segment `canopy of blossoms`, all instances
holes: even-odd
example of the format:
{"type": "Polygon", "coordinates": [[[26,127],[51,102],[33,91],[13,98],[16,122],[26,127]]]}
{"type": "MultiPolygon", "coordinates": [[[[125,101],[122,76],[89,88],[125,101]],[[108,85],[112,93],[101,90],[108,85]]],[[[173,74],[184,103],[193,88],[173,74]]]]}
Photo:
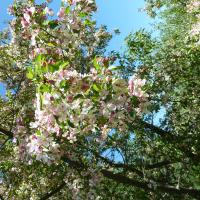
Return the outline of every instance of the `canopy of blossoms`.
{"type": "Polygon", "coordinates": [[[31,66],[26,67],[27,73],[27,77],[35,83],[36,87],[36,99],[34,100],[35,114],[34,118],[27,124],[25,118],[18,119],[18,125],[15,134],[16,139],[22,144],[19,149],[20,157],[24,159],[28,155],[44,162],[51,163],[58,160],[66,153],[64,144],[77,144],[82,137],[92,137],[97,143],[101,143],[105,140],[112,129],[117,130],[123,134],[128,128],[129,124],[133,121],[136,115],[141,114],[143,106],[146,102],[148,97],[143,88],[145,81],[136,76],[131,77],[129,82],[117,75],[115,71],[117,67],[110,66],[114,61],[115,58],[111,57],[96,56],[95,48],[99,48],[102,44],[111,35],[103,28],[97,29],[94,22],[91,17],[96,8],[95,2],[91,0],[86,0],[71,1],[63,1],[56,18],[54,17],[54,11],[48,7],[48,2],[40,5],[36,5],[31,1],[27,4],[19,3],[9,7],[9,13],[16,16],[11,23],[12,40],[11,42],[12,46],[11,53],[19,54],[25,54],[18,48],[22,45],[27,48],[23,50],[27,52],[29,57],[18,64],[25,68],[24,63],[31,62],[31,66]]]}

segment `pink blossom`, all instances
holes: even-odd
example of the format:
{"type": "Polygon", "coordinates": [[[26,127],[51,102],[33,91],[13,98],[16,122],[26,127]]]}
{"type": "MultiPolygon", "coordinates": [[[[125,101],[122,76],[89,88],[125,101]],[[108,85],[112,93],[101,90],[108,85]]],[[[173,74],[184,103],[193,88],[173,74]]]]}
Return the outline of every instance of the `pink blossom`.
{"type": "Polygon", "coordinates": [[[41,30],[37,29],[33,31],[31,38],[31,44],[32,46],[36,46],[36,38],[38,35],[40,31],[41,30]]]}
{"type": "Polygon", "coordinates": [[[71,5],[73,5],[82,1],[84,0],[68,0],[71,5]]]}
{"type": "Polygon", "coordinates": [[[62,49],[61,48],[57,48],[56,51],[56,52],[58,55],[62,55],[62,49]]]}
{"type": "Polygon", "coordinates": [[[29,25],[29,23],[24,19],[26,18],[22,18],[21,21],[22,26],[23,28],[27,28],[29,25]]]}
{"type": "Polygon", "coordinates": [[[31,19],[31,15],[30,17],[29,13],[24,13],[24,15],[23,16],[27,23],[30,24],[31,19]]]}
{"type": "Polygon", "coordinates": [[[45,54],[46,53],[46,49],[44,48],[35,48],[34,51],[36,54],[36,55],[39,54],[45,54]]]}
{"type": "Polygon", "coordinates": [[[63,7],[61,7],[58,13],[57,14],[57,15],[59,18],[63,18],[65,15],[65,8],[63,7]]]}
{"type": "Polygon", "coordinates": [[[47,7],[44,9],[44,10],[47,15],[52,16],[54,15],[54,11],[51,9],[47,7]]]}
{"type": "Polygon", "coordinates": [[[68,139],[70,143],[73,143],[77,141],[76,134],[74,131],[70,131],[72,132],[68,133],[67,139],[68,139]]]}
{"type": "Polygon", "coordinates": [[[32,16],[35,12],[35,7],[31,7],[27,9],[27,12],[30,13],[28,14],[32,16]]]}
{"type": "Polygon", "coordinates": [[[196,0],[192,0],[186,7],[187,7],[187,10],[190,14],[191,13],[198,11],[198,10],[200,6],[200,2],[196,0]]]}
{"type": "Polygon", "coordinates": [[[17,143],[17,138],[14,137],[12,140],[13,143],[17,143]]]}
{"type": "Polygon", "coordinates": [[[27,9],[26,9],[25,13],[23,15],[21,22],[23,28],[26,28],[30,25],[31,21],[31,17],[34,13],[35,11],[35,7],[31,7],[27,9]]]}
{"type": "Polygon", "coordinates": [[[67,102],[70,103],[74,102],[73,101],[73,96],[71,95],[70,94],[67,98],[67,102]]]}
{"type": "Polygon", "coordinates": [[[9,5],[7,11],[9,15],[13,15],[14,13],[14,9],[12,5],[9,5]]]}
{"type": "Polygon", "coordinates": [[[144,79],[140,79],[136,77],[132,77],[129,81],[129,85],[128,86],[130,94],[130,95],[139,97],[139,98],[147,96],[147,94],[145,94],[145,93],[142,89],[142,88],[145,84],[146,80],[144,79]]]}

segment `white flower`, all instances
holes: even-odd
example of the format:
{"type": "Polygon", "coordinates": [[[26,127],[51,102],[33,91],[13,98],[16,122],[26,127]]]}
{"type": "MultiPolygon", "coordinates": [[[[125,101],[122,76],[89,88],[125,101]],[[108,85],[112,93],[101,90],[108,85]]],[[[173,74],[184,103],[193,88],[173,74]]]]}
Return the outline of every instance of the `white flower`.
{"type": "Polygon", "coordinates": [[[48,16],[53,16],[54,15],[54,11],[51,9],[47,7],[44,9],[45,14],[50,15],[48,16]]]}

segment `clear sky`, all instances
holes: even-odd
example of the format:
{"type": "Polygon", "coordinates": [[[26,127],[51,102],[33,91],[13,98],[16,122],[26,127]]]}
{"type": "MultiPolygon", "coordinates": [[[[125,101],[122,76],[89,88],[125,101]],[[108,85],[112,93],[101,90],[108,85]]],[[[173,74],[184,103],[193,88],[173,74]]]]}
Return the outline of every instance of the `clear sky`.
{"type": "Polygon", "coordinates": [[[115,37],[111,42],[109,46],[109,49],[119,50],[122,48],[120,48],[123,44],[124,39],[130,32],[135,31],[141,28],[150,28],[149,23],[150,25],[150,20],[147,15],[143,12],[139,12],[139,8],[144,8],[144,1],[142,0],[97,0],[98,7],[98,11],[95,17],[98,23],[99,24],[103,24],[107,25],[108,29],[108,30],[112,32],[114,28],[119,28],[121,33],[120,35],[115,37]]]}
{"type": "MultiPolygon", "coordinates": [[[[145,28],[150,29],[150,20],[147,15],[143,12],[138,12],[139,9],[144,7],[144,0],[97,0],[98,10],[94,17],[97,21],[98,25],[102,24],[107,26],[109,31],[113,32],[114,29],[119,28],[121,33],[119,36],[115,36],[112,40],[109,45],[109,50],[122,50],[123,44],[124,39],[130,32],[135,31],[141,28],[145,28]]],[[[7,14],[7,9],[8,5],[12,4],[13,0],[0,0],[0,30],[7,26],[5,22],[10,18],[7,14]]],[[[51,6],[54,10],[58,10],[60,4],[60,0],[53,0],[51,6]]],[[[4,88],[0,83],[0,94],[5,93],[4,88]]],[[[43,2],[45,1],[39,0],[37,2],[43,2]]]]}

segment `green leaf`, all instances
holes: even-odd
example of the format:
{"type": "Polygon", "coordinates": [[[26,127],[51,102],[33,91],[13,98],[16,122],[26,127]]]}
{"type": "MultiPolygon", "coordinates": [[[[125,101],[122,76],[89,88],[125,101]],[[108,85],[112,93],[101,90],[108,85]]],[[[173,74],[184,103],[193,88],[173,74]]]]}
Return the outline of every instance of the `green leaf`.
{"type": "Polygon", "coordinates": [[[93,84],[92,86],[95,91],[98,92],[101,90],[101,86],[96,84],[93,84]]]}
{"type": "Polygon", "coordinates": [[[34,77],[34,75],[32,71],[28,71],[28,73],[26,75],[28,79],[33,79],[34,77]]]}
{"type": "Polygon", "coordinates": [[[48,67],[48,71],[53,73],[54,72],[59,70],[59,65],[55,64],[53,65],[49,65],[48,67]]]}
{"type": "Polygon", "coordinates": [[[74,124],[69,120],[67,120],[67,124],[72,128],[75,128],[74,124]]]}
{"type": "Polygon", "coordinates": [[[50,21],[49,21],[48,25],[49,25],[51,29],[55,29],[58,25],[58,22],[54,20],[50,21]]]}
{"type": "Polygon", "coordinates": [[[60,83],[60,87],[66,89],[66,91],[69,87],[69,83],[65,80],[62,80],[60,83]]]}
{"type": "Polygon", "coordinates": [[[88,16],[88,14],[84,12],[80,12],[79,15],[79,17],[84,18],[88,16]]]}
{"type": "Polygon", "coordinates": [[[101,66],[99,65],[97,61],[97,57],[95,57],[93,61],[93,64],[96,70],[99,71],[101,68],[101,66]]]}
{"type": "Polygon", "coordinates": [[[43,57],[42,54],[40,54],[36,57],[35,61],[37,64],[41,64],[42,58],[43,57]]]}
{"type": "Polygon", "coordinates": [[[54,47],[56,46],[52,43],[48,43],[46,44],[50,47],[54,47]]]}
{"type": "Polygon", "coordinates": [[[47,84],[44,84],[40,85],[40,89],[39,87],[40,92],[44,93],[45,92],[50,92],[51,88],[51,86],[47,84]]]}
{"type": "Polygon", "coordinates": [[[110,66],[108,69],[112,71],[114,71],[124,69],[124,67],[122,66],[110,66]]]}
{"type": "Polygon", "coordinates": [[[78,94],[74,97],[74,101],[75,100],[79,98],[83,98],[84,96],[82,94],[78,94]]]}
{"type": "Polygon", "coordinates": [[[90,20],[86,19],[84,23],[86,26],[91,26],[96,23],[90,20]]]}
{"type": "Polygon", "coordinates": [[[70,12],[70,7],[68,7],[70,6],[66,7],[65,12],[65,13],[67,16],[70,12]]]}
{"type": "Polygon", "coordinates": [[[106,124],[108,120],[106,117],[102,116],[99,117],[99,122],[102,124],[106,124]]]}
{"type": "Polygon", "coordinates": [[[59,67],[59,69],[63,69],[70,64],[68,63],[70,62],[64,61],[66,62],[62,62],[59,67]]]}

